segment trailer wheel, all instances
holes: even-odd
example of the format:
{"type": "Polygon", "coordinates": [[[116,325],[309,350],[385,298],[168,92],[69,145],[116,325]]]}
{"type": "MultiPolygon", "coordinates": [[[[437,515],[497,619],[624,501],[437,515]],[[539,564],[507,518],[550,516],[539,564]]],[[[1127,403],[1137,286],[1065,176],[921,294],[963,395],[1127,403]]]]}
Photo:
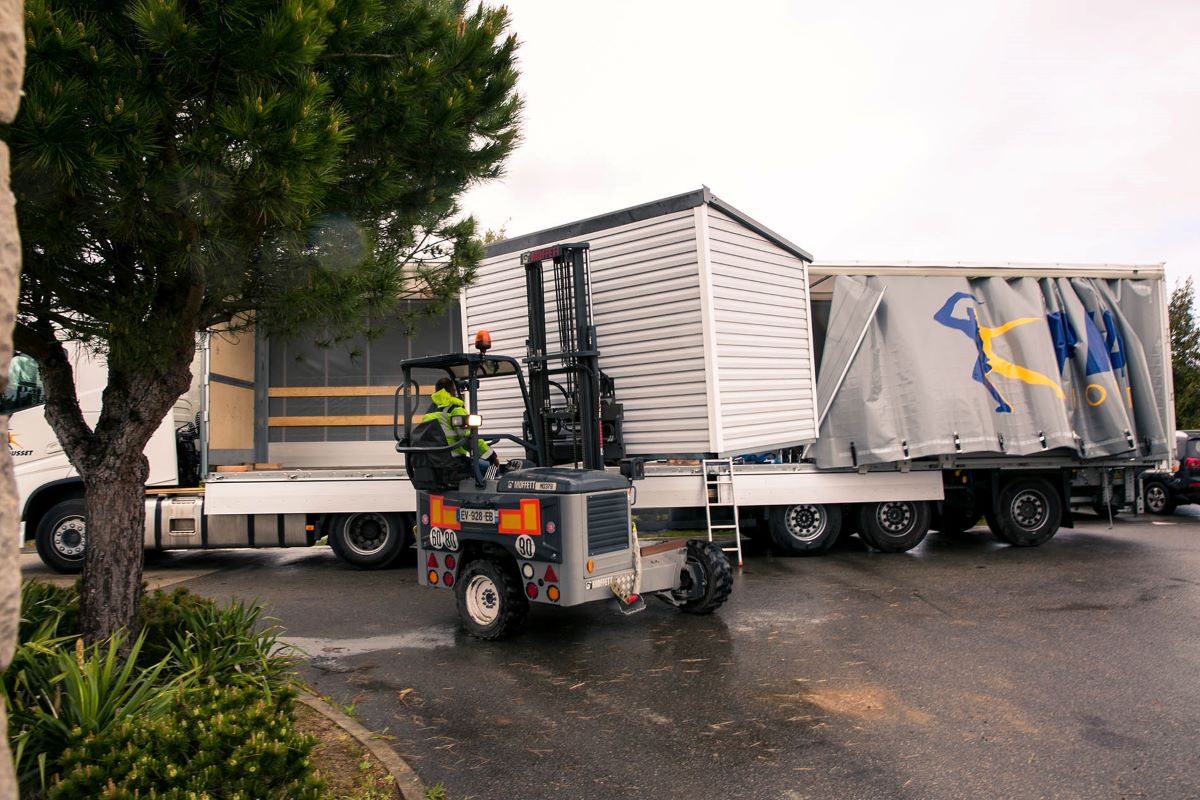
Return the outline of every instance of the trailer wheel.
{"type": "Polygon", "coordinates": [[[336,516],[332,522],[329,540],[334,553],[345,562],[360,569],[380,569],[392,566],[411,543],[411,532],[404,524],[403,515],[387,513],[365,512],[336,516]]]}
{"type": "Polygon", "coordinates": [[[923,541],[929,530],[931,514],[928,503],[923,501],[886,501],[863,504],[859,510],[860,535],[869,545],[883,552],[893,553],[909,551],[923,541]]]}
{"type": "Polygon", "coordinates": [[[690,539],[687,543],[685,568],[681,572],[681,586],[672,593],[679,609],[687,613],[702,615],[711,614],[725,602],[731,593],[733,580],[731,567],[719,545],[712,542],[690,539]]]}
{"type": "Polygon", "coordinates": [[[1143,497],[1146,510],[1155,515],[1170,515],[1175,511],[1176,503],[1168,487],[1162,481],[1146,481],[1143,488],[1143,497]]]}
{"type": "Polygon", "coordinates": [[[843,516],[840,506],[824,504],[798,504],[771,508],[769,514],[769,529],[772,541],[784,552],[794,555],[819,555],[827,552],[836,541],[841,530],[843,516]]]}
{"type": "Polygon", "coordinates": [[[1011,545],[1025,547],[1042,545],[1057,533],[1060,525],[1062,504],[1059,494],[1049,482],[1042,478],[1021,478],[1009,482],[1000,492],[998,512],[988,512],[986,516],[987,524],[996,538],[1011,545]]]}
{"type": "Polygon", "coordinates": [[[516,576],[496,559],[484,557],[472,561],[463,567],[456,586],[457,607],[462,624],[469,634],[483,640],[494,640],[506,637],[516,631],[523,623],[528,613],[529,603],[516,576]]]}
{"type": "Polygon", "coordinates": [[[83,570],[86,547],[86,508],[84,498],[72,498],[57,503],[44,514],[38,524],[35,536],[38,555],[44,564],[57,572],[65,574],[77,574],[83,570]]]}

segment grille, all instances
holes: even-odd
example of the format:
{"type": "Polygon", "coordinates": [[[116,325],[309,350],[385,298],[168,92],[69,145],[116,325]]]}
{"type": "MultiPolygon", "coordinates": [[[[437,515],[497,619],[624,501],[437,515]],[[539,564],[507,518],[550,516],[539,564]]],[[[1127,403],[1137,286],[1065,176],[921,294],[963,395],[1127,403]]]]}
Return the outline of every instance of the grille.
{"type": "Polygon", "coordinates": [[[616,492],[607,494],[588,496],[587,501],[587,535],[589,556],[621,550],[628,547],[629,540],[627,496],[625,492],[616,492]]]}

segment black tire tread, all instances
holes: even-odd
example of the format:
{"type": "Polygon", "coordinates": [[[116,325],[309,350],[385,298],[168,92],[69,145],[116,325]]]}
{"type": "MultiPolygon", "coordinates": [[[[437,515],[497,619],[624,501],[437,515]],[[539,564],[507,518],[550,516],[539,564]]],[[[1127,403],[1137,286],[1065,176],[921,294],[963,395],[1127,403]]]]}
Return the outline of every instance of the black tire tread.
{"type": "Polygon", "coordinates": [[[732,568],[719,546],[714,543],[700,540],[688,540],[687,545],[687,560],[700,562],[708,579],[704,598],[680,604],[679,608],[686,613],[704,615],[713,613],[727,600],[732,590],[732,568]]]}
{"type": "Polygon", "coordinates": [[[925,501],[910,501],[914,507],[915,520],[911,532],[900,538],[888,535],[879,528],[875,514],[878,503],[865,503],[860,506],[858,516],[860,535],[864,541],[874,549],[887,553],[899,553],[911,550],[922,542],[928,533],[931,520],[930,504],[925,501]]]}
{"type": "Polygon", "coordinates": [[[79,574],[84,568],[84,559],[72,560],[60,555],[51,544],[51,535],[59,520],[67,516],[86,515],[86,504],[84,498],[76,497],[60,501],[46,511],[39,521],[35,534],[35,545],[39,557],[46,566],[61,574],[79,574]]]}
{"type": "Polygon", "coordinates": [[[772,542],[779,550],[789,555],[814,556],[827,553],[837,541],[842,531],[844,515],[840,506],[833,504],[810,504],[821,505],[825,513],[827,529],[820,537],[808,542],[800,542],[787,531],[786,518],[788,511],[795,506],[779,506],[771,508],[768,516],[769,533],[772,542]]]}
{"type": "Polygon", "coordinates": [[[470,635],[483,640],[493,641],[509,637],[524,624],[529,612],[529,602],[522,589],[520,580],[499,559],[489,556],[482,556],[471,561],[461,568],[455,587],[455,592],[459,616],[464,628],[470,635]],[[465,592],[472,576],[480,573],[488,575],[500,590],[502,602],[502,610],[494,624],[486,628],[480,626],[471,619],[466,610],[465,592]]]}
{"type": "Polygon", "coordinates": [[[989,511],[985,516],[989,528],[997,539],[1016,547],[1029,547],[1040,546],[1055,536],[1060,526],[1062,509],[1062,499],[1051,483],[1044,478],[1036,477],[1014,478],[1002,487],[998,504],[1001,512],[989,511]],[[1023,530],[1007,517],[1003,512],[1010,507],[1013,496],[1027,489],[1036,489],[1045,496],[1049,507],[1048,524],[1038,532],[1031,532],[1023,530]]]}

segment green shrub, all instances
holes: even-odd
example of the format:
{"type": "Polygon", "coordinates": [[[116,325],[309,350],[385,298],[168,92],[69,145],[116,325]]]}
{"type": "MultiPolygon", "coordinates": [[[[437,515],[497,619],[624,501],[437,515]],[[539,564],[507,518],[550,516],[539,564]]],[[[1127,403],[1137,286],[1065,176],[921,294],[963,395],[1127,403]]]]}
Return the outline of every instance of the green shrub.
{"type": "Polygon", "coordinates": [[[22,642],[4,675],[3,688],[9,716],[9,733],[18,777],[23,789],[45,787],[48,776],[55,771],[54,757],[70,743],[84,736],[104,736],[113,725],[135,718],[140,723],[160,717],[177,704],[181,693],[196,682],[193,675],[180,675],[163,680],[164,662],[140,669],[135,661],[142,646],[141,636],[130,646],[129,657],[122,660],[119,653],[124,639],[116,635],[106,643],[85,649],[81,640],[62,637],[22,642]]]}
{"type": "Polygon", "coordinates": [[[31,580],[21,586],[21,616],[18,632],[18,641],[64,635],[73,637],[79,634],[79,621],[78,591],[76,587],[60,587],[31,580]],[[42,628],[46,629],[40,636],[37,632],[42,628]]]}
{"type": "Polygon", "coordinates": [[[149,720],[128,718],[98,734],[81,734],[69,743],[59,760],[61,771],[49,790],[49,800],[71,800],[82,797],[101,797],[122,800],[153,798],[184,800],[207,797],[229,800],[320,800],[325,787],[309,759],[315,739],[296,731],[291,718],[295,690],[282,688],[267,699],[259,686],[221,686],[211,681],[191,692],[168,714],[149,720]]]}
{"type": "Polygon", "coordinates": [[[161,590],[144,593],[140,606],[140,621],[146,636],[146,645],[142,655],[143,663],[153,663],[161,660],[170,653],[171,644],[188,623],[188,615],[202,608],[212,608],[214,604],[211,600],[192,593],[181,586],[168,593],[161,590]]]}
{"type": "Polygon", "coordinates": [[[177,798],[181,800],[319,797],[321,784],[308,759],[312,743],[293,729],[292,649],[278,641],[279,628],[267,624],[259,608],[238,603],[220,607],[183,589],[146,594],[142,606],[142,631],[123,660],[119,652],[124,640],[121,636],[87,649],[79,638],[78,591],[32,582],[22,586],[21,640],[0,685],[9,711],[9,733],[23,797],[177,798]]]}
{"type": "Polygon", "coordinates": [[[169,641],[169,652],[175,668],[182,672],[194,671],[202,678],[210,678],[224,684],[256,684],[268,693],[291,682],[295,662],[294,649],[279,642],[280,629],[274,625],[264,625],[261,608],[233,602],[223,608],[210,604],[183,608],[182,622],[169,641]]]}

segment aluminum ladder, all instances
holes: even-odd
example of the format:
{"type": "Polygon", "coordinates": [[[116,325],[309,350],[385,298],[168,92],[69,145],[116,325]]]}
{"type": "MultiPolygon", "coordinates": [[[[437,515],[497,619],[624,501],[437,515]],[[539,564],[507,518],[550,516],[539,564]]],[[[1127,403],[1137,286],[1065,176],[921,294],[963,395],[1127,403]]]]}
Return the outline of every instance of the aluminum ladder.
{"type": "Polygon", "coordinates": [[[734,545],[721,548],[727,552],[737,552],[737,567],[743,567],[743,558],[739,528],[739,513],[733,488],[733,466],[732,458],[722,459],[703,459],[701,463],[704,486],[708,542],[714,541],[714,531],[733,531],[734,545]],[[718,515],[726,518],[714,523],[713,509],[729,509],[728,513],[719,510],[718,515]],[[727,519],[731,513],[732,520],[727,519]]]}

